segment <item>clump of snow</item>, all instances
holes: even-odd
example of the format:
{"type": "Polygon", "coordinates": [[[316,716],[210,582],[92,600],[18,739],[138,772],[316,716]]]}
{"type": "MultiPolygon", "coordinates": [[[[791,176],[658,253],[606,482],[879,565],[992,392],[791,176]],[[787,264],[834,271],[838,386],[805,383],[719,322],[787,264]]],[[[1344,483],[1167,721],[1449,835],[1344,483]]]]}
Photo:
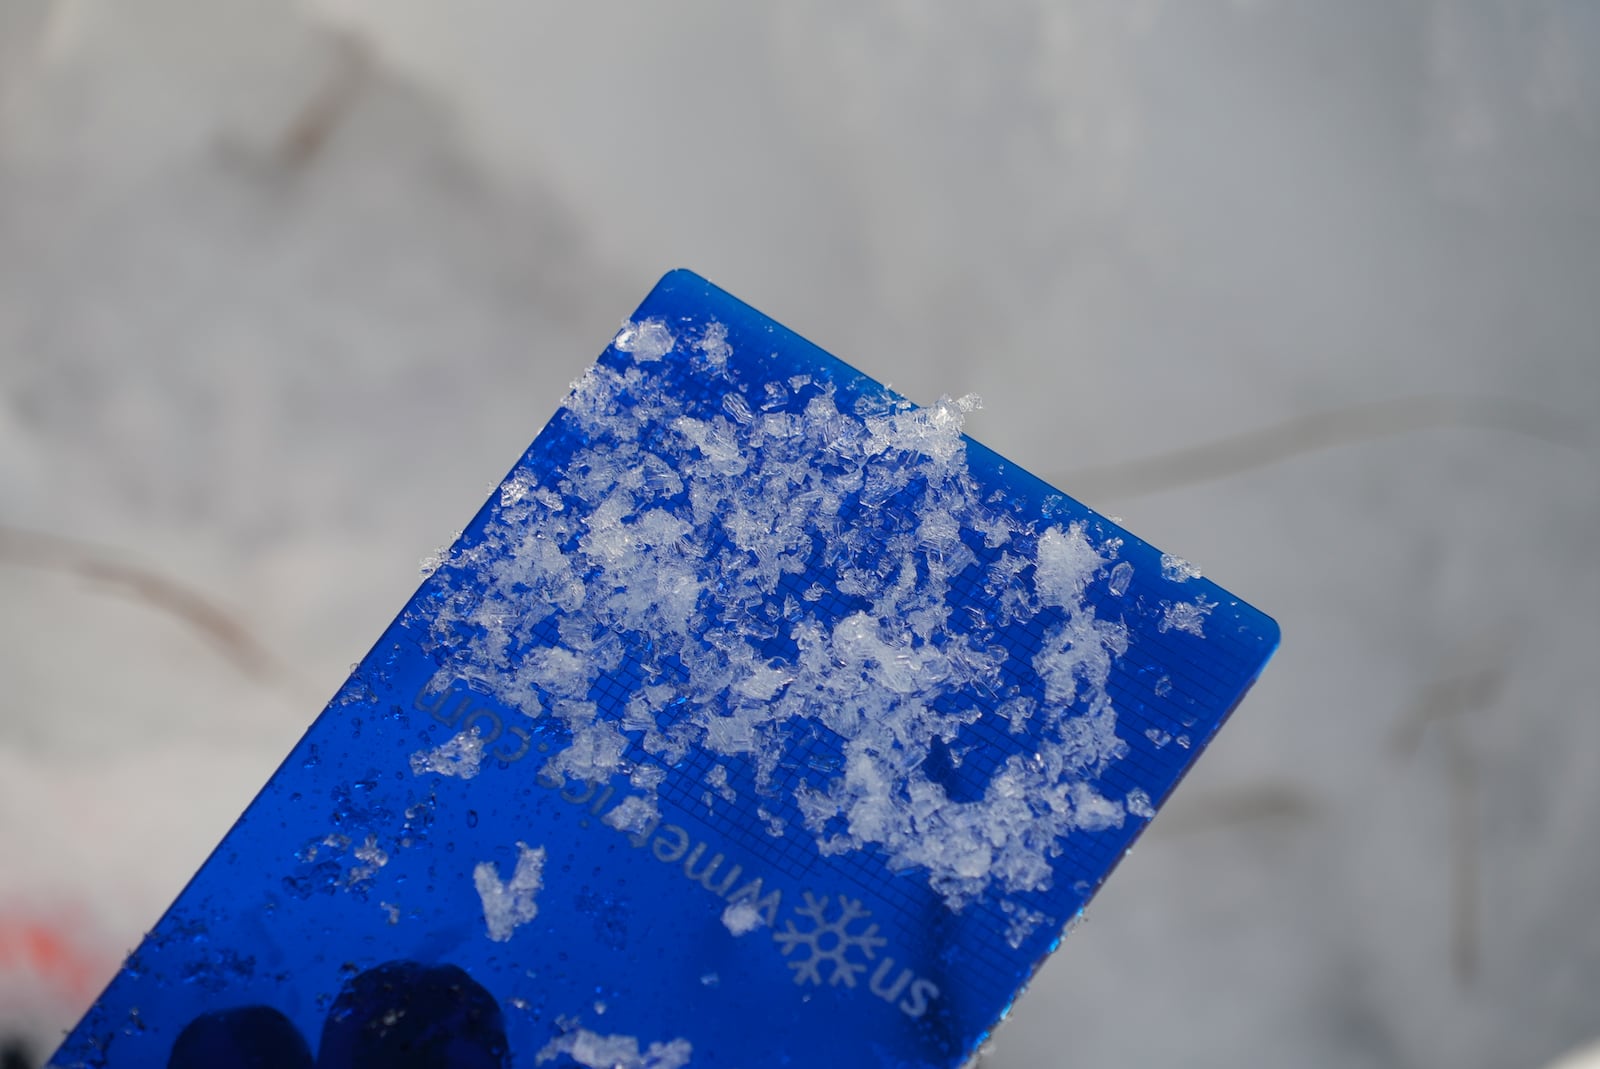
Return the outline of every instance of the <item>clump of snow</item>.
{"type": "Polygon", "coordinates": [[[729,904],[724,910],[721,917],[723,925],[735,936],[742,936],[759,927],[764,923],[764,918],[751,899],[743,898],[729,904]]]}
{"type": "Polygon", "coordinates": [[[678,1069],[689,1064],[693,1049],[689,1041],[679,1038],[664,1043],[652,1042],[642,1051],[638,1038],[630,1035],[604,1035],[580,1028],[570,1028],[546,1044],[536,1055],[535,1061],[541,1065],[563,1054],[587,1069],[678,1069]]]}
{"type": "Polygon", "coordinates": [[[1085,533],[1085,525],[1082,521],[1071,524],[1065,533],[1055,526],[1047,530],[1038,539],[1035,579],[1041,602],[1047,605],[1074,606],[1081,600],[1086,584],[1107,561],[1090,545],[1085,533]]]}
{"type": "Polygon", "coordinates": [[[727,339],[728,334],[726,325],[713,321],[707,327],[696,347],[703,353],[707,363],[715,367],[720,367],[725,364],[732,351],[727,339]]]}
{"type": "Polygon", "coordinates": [[[737,794],[728,782],[728,771],[726,766],[719,764],[713,766],[704,777],[704,781],[711,790],[706,792],[705,797],[710,808],[710,797],[713,792],[725,802],[731,803],[737,801],[737,794]]]}
{"type": "Polygon", "coordinates": [[[429,578],[448,559],[450,547],[446,545],[429,553],[420,560],[418,566],[418,573],[421,578],[429,578]]]}
{"type": "Polygon", "coordinates": [[[674,347],[675,339],[665,323],[658,319],[650,319],[640,323],[626,323],[616,335],[613,344],[618,351],[632,354],[635,360],[642,363],[658,361],[674,347]]]}
{"type": "Polygon", "coordinates": [[[527,497],[535,488],[532,479],[524,472],[517,472],[508,478],[498,489],[499,501],[502,507],[507,507],[527,497]]]}
{"type": "Polygon", "coordinates": [[[1159,630],[1164,633],[1171,630],[1181,631],[1197,637],[1204,637],[1203,624],[1205,619],[1215,607],[1215,603],[1201,597],[1192,602],[1176,602],[1166,605],[1162,619],[1158,625],[1159,630]]]}
{"type": "Polygon", "coordinates": [[[1128,650],[1128,627],[1095,611],[1099,592],[1125,593],[1133,568],[1114,559],[1122,544],[1081,521],[1043,522],[979,485],[967,466],[963,420],[978,404],[972,397],[917,408],[882,392],[845,398],[823,377],[770,375],[760,361],[732,361],[727,329],[712,322],[688,345],[705,399],[688,398],[671,382],[685,370],[652,365],[674,342],[660,321],[626,325],[615,344],[634,361],[598,364],[573,385],[563,416],[578,443],[558,471],[532,463],[510,476],[482,538],[445,566],[470,568],[474,585],[433,617],[441,677],[468,680],[528,715],[557,717],[570,739],[547,754],[543,773],[597,783],[628,774],[635,790],[615,818],[638,830],[650,826],[657,776],[638,777],[639,767],[672,768],[698,749],[719,759],[705,778],[706,796],[735,801],[727,762],[749,770],[756,797],[784,796],[761,807],[768,834],[784,834],[783,809],[797,814],[823,855],[874,849],[894,871],[917,868],[954,909],[996,887],[1007,893],[1044,889],[1064,837],[1119,826],[1125,812],[1092,785],[1126,751],[1107,686],[1113,664],[1128,650]],[[1028,747],[972,773],[973,726],[992,720],[1028,747]],[[778,774],[798,741],[823,736],[837,749],[820,781],[778,774]],[[953,797],[927,760],[938,749],[979,781],[975,790],[953,797]],[[623,671],[636,682],[620,697],[611,682],[623,671]]]}
{"type": "Polygon", "coordinates": [[[1007,931],[1007,943],[1013,949],[1019,949],[1024,941],[1042,924],[1047,923],[1050,919],[1047,915],[1040,911],[1023,906],[1015,902],[1008,900],[1001,903],[1002,912],[1008,916],[1007,931]]]}
{"type": "Polygon", "coordinates": [[[381,845],[376,835],[370,834],[358,845],[349,836],[334,832],[307,843],[295,852],[295,859],[305,866],[320,862],[319,869],[327,873],[330,866],[337,871],[324,877],[326,887],[341,886],[354,890],[372,879],[390,860],[390,855],[381,845]]]}
{"type": "Polygon", "coordinates": [[[1013,734],[1021,734],[1026,728],[1026,724],[1036,710],[1036,703],[1026,697],[1014,697],[1000,706],[997,713],[1009,721],[1009,731],[1013,734]]]}
{"type": "Polygon", "coordinates": [[[502,880],[494,864],[488,861],[479,863],[474,870],[474,884],[481,901],[489,939],[499,942],[509,941],[517,927],[534,920],[538,913],[537,896],[541,889],[545,854],[543,847],[530,847],[518,841],[518,859],[510,880],[502,880]]]}
{"type": "Polygon", "coordinates": [[[635,766],[629,778],[632,785],[639,789],[652,792],[666,779],[667,773],[665,768],[657,765],[646,765],[642,764],[635,766]]]}
{"type": "Polygon", "coordinates": [[[1135,788],[1126,795],[1125,804],[1128,813],[1136,817],[1148,820],[1154,817],[1155,809],[1147,792],[1139,788],[1135,788]]]}
{"type": "Polygon", "coordinates": [[[1072,798],[1080,826],[1088,830],[1098,830],[1119,827],[1123,824],[1125,813],[1123,804],[1100,795],[1089,783],[1079,782],[1073,786],[1072,798]]]}
{"type": "Polygon", "coordinates": [[[353,857],[360,863],[351,869],[348,877],[351,884],[369,879],[388,863],[390,855],[379,846],[376,836],[369,835],[361,845],[354,848],[352,852],[353,857]]]}
{"type": "Polygon", "coordinates": [[[473,779],[480,771],[485,749],[485,740],[476,726],[454,736],[434,749],[413,754],[410,759],[410,767],[414,776],[430,773],[465,779],[473,779]]]}
{"type": "Polygon", "coordinates": [[[763,823],[766,834],[777,839],[785,834],[785,827],[782,818],[763,807],[757,809],[757,816],[763,823]]]}
{"type": "Polygon", "coordinates": [[[1171,554],[1163,553],[1160,560],[1161,569],[1164,578],[1173,582],[1182,583],[1192,579],[1201,577],[1202,573],[1198,566],[1183,558],[1171,554]]]}
{"type": "Polygon", "coordinates": [[[981,400],[974,394],[957,399],[942,397],[932,405],[924,408],[905,407],[889,415],[867,418],[865,426],[869,436],[864,448],[869,455],[877,455],[889,450],[922,455],[942,463],[950,462],[964,451],[962,429],[966,413],[981,408],[981,400]]]}
{"type": "Polygon", "coordinates": [[[632,835],[643,834],[660,822],[659,807],[653,795],[629,795],[605,815],[604,822],[619,831],[632,835]]]}

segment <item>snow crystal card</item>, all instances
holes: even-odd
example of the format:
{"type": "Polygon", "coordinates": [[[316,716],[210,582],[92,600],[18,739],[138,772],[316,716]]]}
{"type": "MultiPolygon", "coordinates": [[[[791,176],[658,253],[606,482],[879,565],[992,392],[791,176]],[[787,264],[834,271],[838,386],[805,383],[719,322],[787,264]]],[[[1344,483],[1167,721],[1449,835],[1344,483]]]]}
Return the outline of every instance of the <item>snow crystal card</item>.
{"type": "Polygon", "coordinates": [[[957,1067],[968,1059],[1262,669],[1278,638],[1270,618],[961,434],[965,400],[917,407],[688,272],[673,272],[645,300],[56,1056],[58,1067],[224,1065],[244,1050],[274,1066],[884,1067],[957,1067]]]}

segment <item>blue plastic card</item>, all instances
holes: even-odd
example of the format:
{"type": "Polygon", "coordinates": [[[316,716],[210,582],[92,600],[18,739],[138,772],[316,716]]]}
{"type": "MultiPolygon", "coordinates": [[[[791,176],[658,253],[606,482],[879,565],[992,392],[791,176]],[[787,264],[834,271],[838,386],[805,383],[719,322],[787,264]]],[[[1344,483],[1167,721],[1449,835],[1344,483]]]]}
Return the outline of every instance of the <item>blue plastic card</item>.
{"type": "Polygon", "coordinates": [[[58,1067],[222,1065],[250,1050],[262,1065],[307,1066],[864,1067],[956,1067],[968,1060],[1263,667],[1278,639],[1271,619],[961,434],[966,400],[916,407],[692,274],[678,271],[651,293],[58,1053],[58,1067]]]}

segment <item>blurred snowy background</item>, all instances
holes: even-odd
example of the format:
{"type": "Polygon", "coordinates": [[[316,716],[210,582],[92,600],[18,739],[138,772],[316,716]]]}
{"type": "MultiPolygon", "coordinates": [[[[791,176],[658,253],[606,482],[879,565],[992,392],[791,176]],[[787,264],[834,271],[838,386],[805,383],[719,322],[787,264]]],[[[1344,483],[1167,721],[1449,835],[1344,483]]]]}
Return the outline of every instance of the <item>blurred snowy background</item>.
{"type": "Polygon", "coordinates": [[[1539,1067],[1600,1031],[1600,704],[1592,681],[1600,636],[1600,4],[1565,2],[1120,2],[615,5],[511,0],[0,0],[0,1027],[49,1050],[227,827],[416,585],[418,560],[463,524],[636,302],[668,267],[689,266],[920,402],[970,391],[985,397],[970,432],[1277,616],[1286,645],[1252,696],[1017,1009],[984,1061],[992,1069],[1064,1065],[1539,1067]]]}

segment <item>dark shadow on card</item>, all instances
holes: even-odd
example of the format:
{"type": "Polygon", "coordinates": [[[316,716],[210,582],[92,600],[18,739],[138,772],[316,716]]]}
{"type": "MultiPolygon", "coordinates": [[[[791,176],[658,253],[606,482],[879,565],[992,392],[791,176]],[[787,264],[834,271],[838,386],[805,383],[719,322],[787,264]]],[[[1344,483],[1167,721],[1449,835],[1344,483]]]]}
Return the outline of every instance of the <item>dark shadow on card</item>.
{"type": "Polygon", "coordinates": [[[344,987],[329,1013],[322,1034],[316,1069],[504,1069],[509,1063],[509,1046],[500,1009],[494,997],[461,969],[451,965],[425,966],[408,960],[385,963],[356,976],[344,987]]]}
{"type": "Polygon", "coordinates": [[[314,1063],[309,1047],[297,1028],[280,1011],[264,1006],[251,1006],[203,1014],[187,1025],[175,1041],[166,1069],[312,1069],[314,1063]]]}

